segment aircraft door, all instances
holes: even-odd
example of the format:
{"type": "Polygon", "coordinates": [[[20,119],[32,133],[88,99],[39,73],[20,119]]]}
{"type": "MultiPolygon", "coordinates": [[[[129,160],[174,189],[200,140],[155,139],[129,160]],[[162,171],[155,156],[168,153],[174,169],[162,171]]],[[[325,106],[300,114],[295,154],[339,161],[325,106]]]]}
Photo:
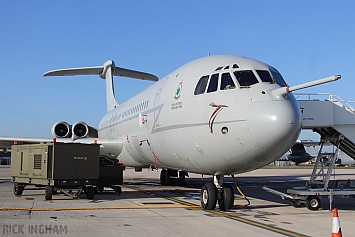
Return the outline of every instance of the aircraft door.
{"type": "Polygon", "coordinates": [[[157,128],[159,125],[159,115],[161,111],[162,108],[158,105],[160,105],[160,99],[163,88],[165,84],[166,83],[170,76],[169,76],[165,78],[164,78],[161,84],[158,89],[155,97],[154,106],[154,120],[155,122],[154,124],[157,128]]]}
{"type": "Polygon", "coordinates": [[[143,164],[148,164],[151,162],[147,156],[145,155],[151,155],[149,151],[147,150],[147,146],[140,146],[140,143],[142,142],[139,141],[137,136],[131,136],[131,140],[130,145],[128,148],[130,150],[131,156],[136,162],[143,164]]]}

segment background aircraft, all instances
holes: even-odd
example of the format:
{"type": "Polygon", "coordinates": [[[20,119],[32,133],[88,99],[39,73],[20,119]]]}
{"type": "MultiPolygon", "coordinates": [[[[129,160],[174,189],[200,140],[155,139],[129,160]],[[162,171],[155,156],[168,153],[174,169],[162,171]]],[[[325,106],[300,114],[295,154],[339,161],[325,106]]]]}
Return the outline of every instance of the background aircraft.
{"type": "Polygon", "coordinates": [[[300,164],[301,163],[310,161],[313,157],[314,158],[313,156],[306,152],[304,145],[300,142],[296,142],[291,148],[291,153],[287,155],[286,156],[287,159],[291,161],[296,163],[296,165],[300,164]]]}
{"type": "MultiPolygon", "coordinates": [[[[297,165],[307,162],[311,161],[318,156],[318,151],[320,143],[315,141],[307,140],[298,140],[292,147],[290,152],[277,160],[282,161],[286,161],[288,160],[293,162],[297,165]]],[[[355,160],[350,157],[346,154],[343,151],[339,150],[337,159],[335,163],[337,165],[355,165],[355,160]]],[[[329,142],[325,142],[324,146],[326,150],[321,153],[323,159],[323,163],[326,165],[330,157],[334,155],[335,147],[329,142]]]]}
{"type": "MultiPolygon", "coordinates": [[[[223,184],[223,177],[257,169],[275,160],[289,150],[298,138],[301,128],[301,118],[299,106],[291,92],[297,90],[339,79],[341,76],[334,76],[295,86],[288,86],[278,71],[272,66],[250,58],[230,55],[216,55],[197,59],[177,69],[158,81],[157,77],[151,74],[116,67],[113,61],[109,60],[103,66],[93,67],[64,69],[47,72],[43,76],[63,76],[97,74],[106,81],[107,114],[103,117],[97,130],[83,122],[78,122],[71,125],[65,122],[58,122],[52,128],[52,134],[58,142],[66,142],[97,143],[101,144],[100,155],[112,159],[117,159],[125,165],[135,167],[138,172],[144,167],[161,168],[160,182],[168,186],[177,179],[184,184],[185,175],[190,172],[214,176],[214,183],[206,183],[201,190],[201,206],[206,209],[214,209],[218,200],[221,210],[232,208],[234,201],[233,188],[223,184]],[[155,81],[153,85],[121,104],[116,101],[113,89],[113,75],[155,81]]],[[[33,143],[43,141],[52,141],[50,139],[12,138],[0,137],[0,147],[5,149],[11,145],[13,141],[33,143]]]]}

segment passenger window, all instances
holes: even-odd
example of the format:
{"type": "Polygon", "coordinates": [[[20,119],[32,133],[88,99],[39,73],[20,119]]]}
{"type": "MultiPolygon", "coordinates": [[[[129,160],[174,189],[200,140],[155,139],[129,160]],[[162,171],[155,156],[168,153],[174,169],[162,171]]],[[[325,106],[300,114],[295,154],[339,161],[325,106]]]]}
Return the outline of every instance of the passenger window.
{"type": "Polygon", "coordinates": [[[230,73],[224,73],[222,74],[220,90],[222,90],[235,89],[235,85],[231,76],[230,73]]]}
{"type": "Polygon", "coordinates": [[[275,72],[274,70],[270,70],[271,73],[273,77],[277,84],[283,87],[287,86],[286,82],[284,80],[279,72],[275,69],[275,72]]]}
{"type": "Polygon", "coordinates": [[[274,83],[274,81],[269,72],[270,71],[262,70],[257,70],[257,72],[259,76],[262,81],[263,82],[267,82],[274,83]]]}
{"type": "Polygon", "coordinates": [[[234,74],[238,81],[241,87],[249,87],[251,85],[258,83],[258,81],[254,74],[252,70],[247,70],[245,71],[235,71],[234,74]]]}
{"type": "Polygon", "coordinates": [[[195,95],[203,94],[205,91],[207,86],[208,80],[208,76],[205,76],[201,77],[196,86],[194,94],[195,95]]]}
{"type": "Polygon", "coordinates": [[[219,74],[213,74],[210,79],[210,82],[208,87],[207,92],[208,93],[212,92],[217,91],[218,85],[218,80],[219,74]]]}

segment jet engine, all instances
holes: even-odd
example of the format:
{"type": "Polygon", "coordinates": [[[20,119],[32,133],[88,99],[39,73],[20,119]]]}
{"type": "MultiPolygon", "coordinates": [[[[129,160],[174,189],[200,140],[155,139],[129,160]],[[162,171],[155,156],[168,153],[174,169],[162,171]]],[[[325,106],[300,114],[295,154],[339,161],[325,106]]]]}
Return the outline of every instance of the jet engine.
{"type": "Polygon", "coordinates": [[[92,127],[87,125],[86,123],[82,122],[77,122],[73,124],[72,131],[76,138],[96,138],[98,137],[98,133],[97,129],[96,129],[92,127]]]}
{"type": "Polygon", "coordinates": [[[54,138],[70,138],[72,135],[72,126],[67,123],[63,121],[61,121],[56,123],[52,126],[51,133],[54,138]]]}

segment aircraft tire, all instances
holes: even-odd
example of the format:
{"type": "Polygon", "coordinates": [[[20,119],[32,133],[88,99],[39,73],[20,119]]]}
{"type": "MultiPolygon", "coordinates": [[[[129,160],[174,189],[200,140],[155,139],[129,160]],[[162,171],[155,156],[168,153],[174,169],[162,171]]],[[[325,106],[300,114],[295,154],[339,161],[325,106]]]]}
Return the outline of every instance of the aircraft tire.
{"type": "Polygon", "coordinates": [[[321,202],[319,198],[315,196],[308,196],[306,200],[306,207],[310,210],[315,211],[313,210],[318,210],[320,208],[321,202]]]}
{"type": "Polygon", "coordinates": [[[228,211],[228,209],[232,209],[234,205],[234,194],[233,187],[232,187],[229,185],[223,185],[223,199],[225,207],[228,211]]]}
{"type": "Polygon", "coordinates": [[[168,186],[172,185],[172,179],[171,179],[169,170],[166,170],[165,175],[165,185],[168,186]]]}
{"type": "Polygon", "coordinates": [[[217,201],[217,189],[213,183],[206,183],[201,189],[201,193],[200,197],[201,203],[202,208],[209,210],[211,210],[215,209],[217,201]]]}
{"type": "Polygon", "coordinates": [[[161,170],[160,177],[160,183],[161,185],[165,185],[165,179],[166,175],[164,174],[168,171],[165,170],[161,170]]]}
{"type": "Polygon", "coordinates": [[[160,179],[161,185],[168,186],[173,185],[173,179],[171,178],[172,172],[173,171],[166,169],[168,170],[162,170],[160,175],[160,179]]]}
{"type": "Polygon", "coordinates": [[[45,200],[52,200],[52,198],[53,188],[50,186],[46,186],[45,191],[45,200]]]}
{"type": "Polygon", "coordinates": [[[161,185],[162,185],[166,186],[171,185],[171,179],[169,173],[169,171],[164,169],[164,170],[161,171],[160,177],[160,181],[161,185]]]}

